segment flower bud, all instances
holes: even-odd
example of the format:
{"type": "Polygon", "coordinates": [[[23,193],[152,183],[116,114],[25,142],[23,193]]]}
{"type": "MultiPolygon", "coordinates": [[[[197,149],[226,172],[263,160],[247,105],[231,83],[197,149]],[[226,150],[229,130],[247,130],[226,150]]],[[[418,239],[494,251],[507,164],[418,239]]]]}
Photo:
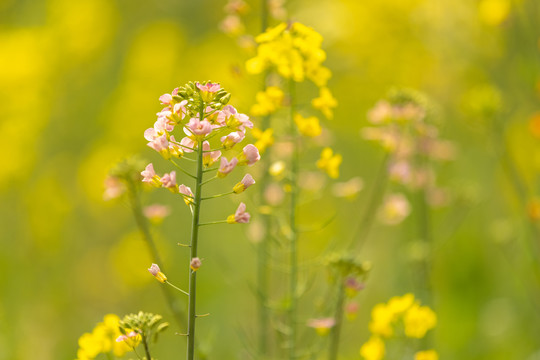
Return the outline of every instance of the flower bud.
{"type": "Polygon", "coordinates": [[[167,278],[164,273],[161,272],[159,266],[156,264],[152,264],[150,268],[148,270],[156,279],[162,283],[164,283],[167,279],[167,278]]]}
{"type": "Polygon", "coordinates": [[[200,259],[197,257],[194,258],[193,257],[190,263],[190,267],[194,272],[198,270],[200,267],[202,263],[200,259]]]}

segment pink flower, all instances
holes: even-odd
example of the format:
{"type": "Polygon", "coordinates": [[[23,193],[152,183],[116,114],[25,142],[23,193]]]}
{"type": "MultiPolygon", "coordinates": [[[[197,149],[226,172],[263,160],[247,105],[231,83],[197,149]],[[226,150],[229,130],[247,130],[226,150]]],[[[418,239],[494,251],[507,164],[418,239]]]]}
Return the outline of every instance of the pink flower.
{"type": "Polygon", "coordinates": [[[353,298],[357,293],[365,288],[365,285],[357,280],[356,278],[352,277],[348,277],[345,281],[345,291],[347,296],[351,298],[353,298]]]}
{"type": "Polygon", "coordinates": [[[148,206],[143,209],[143,214],[152,222],[158,224],[166,217],[171,213],[170,207],[158,204],[154,204],[149,206],[148,206]]]}
{"type": "Polygon", "coordinates": [[[162,186],[166,188],[167,188],[173,192],[177,192],[178,191],[178,187],[176,181],[176,172],[172,170],[169,174],[165,173],[161,179],[162,186]]]}
{"type": "Polygon", "coordinates": [[[180,185],[178,189],[179,193],[183,195],[184,199],[184,201],[188,206],[192,204],[193,204],[193,200],[194,196],[190,188],[183,184],[181,185],[180,185]]]}
{"type": "Polygon", "coordinates": [[[334,318],[321,318],[317,319],[311,319],[309,320],[307,325],[315,329],[317,333],[321,336],[327,335],[332,327],[334,327],[336,323],[334,318]]]}
{"type": "Polygon", "coordinates": [[[201,85],[198,81],[196,84],[197,88],[203,92],[215,93],[216,92],[220,90],[220,84],[218,83],[212,83],[210,82],[204,85],[201,85]]]}
{"type": "Polygon", "coordinates": [[[142,171],[141,174],[143,177],[142,182],[150,183],[151,184],[157,187],[161,187],[161,182],[159,176],[157,176],[154,170],[152,162],[146,166],[145,170],[142,171]]]}
{"type": "Polygon", "coordinates": [[[147,143],[148,146],[157,151],[161,153],[164,158],[169,159],[170,155],[168,151],[169,143],[167,139],[167,136],[164,134],[147,143]]]}
{"type": "Polygon", "coordinates": [[[236,144],[242,141],[245,137],[245,133],[241,131],[236,131],[238,132],[232,132],[226,136],[221,137],[221,141],[223,146],[225,149],[229,149],[233,147],[236,144]]]}
{"type": "Polygon", "coordinates": [[[236,214],[230,215],[227,219],[227,223],[231,224],[236,223],[248,223],[250,219],[250,214],[246,212],[246,206],[244,203],[240,203],[235,213],[236,214]]]}
{"type": "Polygon", "coordinates": [[[202,146],[203,150],[203,163],[205,167],[208,167],[215,163],[220,157],[222,152],[218,151],[211,151],[210,153],[210,145],[208,141],[204,141],[202,146]]]}
{"type": "Polygon", "coordinates": [[[163,95],[159,97],[160,102],[164,105],[170,105],[173,99],[171,94],[163,94],[163,95]]]}
{"type": "Polygon", "coordinates": [[[175,139],[174,136],[170,136],[169,143],[169,152],[171,155],[176,157],[179,158],[182,156],[183,156],[184,151],[182,148],[175,139]]]}
{"type": "Polygon", "coordinates": [[[246,174],[242,180],[234,186],[233,191],[233,192],[237,194],[242,192],[252,185],[255,184],[255,180],[253,178],[250,174],[246,174]]]}
{"type": "Polygon", "coordinates": [[[173,107],[173,113],[178,115],[183,120],[187,112],[187,110],[185,106],[189,102],[186,100],[184,100],[179,103],[175,104],[173,107]]]}
{"type": "Polygon", "coordinates": [[[209,134],[212,130],[212,126],[209,121],[205,119],[201,121],[200,122],[198,118],[191,118],[187,125],[186,125],[193,135],[203,136],[203,137],[209,134]]]}
{"type": "Polygon", "coordinates": [[[231,105],[226,105],[218,114],[217,118],[217,122],[223,126],[227,124],[228,119],[232,117],[236,114],[237,114],[237,110],[231,105]]]}
{"type": "Polygon", "coordinates": [[[152,264],[150,268],[148,270],[153,276],[157,276],[157,274],[161,271],[158,265],[156,264],[152,264]]]}
{"type": "Polygon", "coordinates": [[[167,110],[167,115],[163,115],[158,117],[157,121],[154,124],[154,128],[159,134],[163,134],[165,132],[170,132],[174,130],[174,125],[168,117],[171,113],[167,110]]]}
{"type": "Polygon", "coordinates": [[[246,164],[251,166],[259,160],[260,160],[260,155],[258,149],[252,144],[248,144],[243,148],[243,152],[239,155],[239,165],[244,165],[246,164]]]}
{"type": "Polygon", "coordinates": [[[197,257],[194,258],[193,257],[190,263],[190,267],[194,272],[198,270],[202,264],[201,260],[197,257]]]}
{"type": "Polygon", "coordinates": [[[197,148],[197,142],[190,136],[188,136],[181,139],[180,144],[184,152],[188,152],[189,153],[193,152],[192,148],[193,149],[197,148]]]}
{"type": "Polygon", "coordinates": [[[105,184],[105,191],[103,195],[103,199],[106,201],[117,198],[124,193],[125,189],[125,188],[121,181],[117,177],[109,176],[105,179],[104,186],[105,184]]]}
{"type": "Polygon", "coordinates": [[[390,194],[386,197],[382,206],[379,213],[380,220],[385,224],[390,225],[396,225],[403,221],[411,212],[411,208],[409,203],[407,199],[404,195],[399,193],[390,194]]]}
{"type": "Polygon", "coordinates": [[[354,302],[349,302],[345,307],[345,314],[347,318],[349,321],[353,321],[356,317],[358,312],[359,307],[358,303],[354,302]]]}
{"type": "Polygon", "coordinates": [[[220,167],[217,173],[218,178],[219,177],[224,177],[234,169],[238,162],[238,158],[232,158],[230,162],[224,157],[222,157],[221,160],[220,167]]]}

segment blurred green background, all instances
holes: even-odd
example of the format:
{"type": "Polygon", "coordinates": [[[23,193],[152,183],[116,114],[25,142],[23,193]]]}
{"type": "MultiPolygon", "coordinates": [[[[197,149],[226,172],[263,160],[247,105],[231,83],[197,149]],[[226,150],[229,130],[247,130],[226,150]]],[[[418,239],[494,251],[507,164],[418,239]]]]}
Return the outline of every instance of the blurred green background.
{"type": "MultiPolygon", "coordinates": [[[[75,359],[79,335],[92,329],[108,313],[124,314],[141,310],[170,316],[155,281],[145,270],[151,262],[126,204],[102,201],[103,180],[113,164],[129,154],[139,154],[165,170],[165,162],[146,145],[142,133],[155,122],[159,96],[188,81],[213,79],[234,95],[231,102],[242,112],[248,112],[262,79],[245,74],[243,63],[251,54],[217,29],[224,16],[224,0],[177,1],[101,0],[0,0],[0,125],[2,161],[0,167],[0,359],[75,359]]],[[[334,73],[329,85],[339,103],[334,120],[325,124],[333,133],[333,147],[344,156],[342,180],[361,175],[366,185],[356,202],[337,201],[328,194],[316,198],[315,205],[302,207],[301,222],[326,219],[317,208],[340,214],[329,228],[301,237],[302,258],[310,264],[332,239],[349,238],[366,202],[383,153],[374,145],[360,139],[360,129],[367,125],[366,112],[394,85],[423,90],[437,106],[443,137],[452,140],[458,149],[456,160],[439,169],[438,181],[451,191],[451,205],[434,213],[433,306],[439,317],[433,343],[443,359],[540,360],[540,285],[532,270],[540,240],[530,235],[531,224],[499,161],[500,139],[495,138],[486,117],[494,116],[502,122],[510,156],[526,186],[527,200],[540,196],[540,135],[534,119],[540,111],[540,3],[535,0],[328,0],[318,1],[296,0],[286,3],[291,18],[314,28],[325,37],[326,64],[334,73]]],[[[199,321],[199,338],[210,359],[245,359],[254,340],[254,246],[245,235],[245,227],[203,228],[200,255],[207,260],[200,278],[199,310],[213,314],[199,321]]],[[[359,359],[358,350],[368,336],[369,311],[375,303],[411,291],[409,245],[415,236],[409,221],[395,228],[375,227],[361,257],[373,261],[374,269],[362,298],[359,319],[344,328],[343,359],[359,359]]],[[[188,252],[175,244],[185,239],[191,216],[181,200],[171,204],[173,213],[156,232],[170,278],[185,289],[188,278],[178,265],[187,262],[188,252]]],[[[182,358],[186,341],[173,333],[185,330],[172,327],[154,353],[160,359],[182,358]]],[[[236,207],[232,200],[216,200],[217,207],[205,209],[206,219],[220,219],[236,207]]],[[[323,298],[312,290],[301,299],[302,318],[308,319],[323,298]]],[[[251,34],[259,32],[258,4],[250,1],[251,9],[245,23],[251,34]]],[[[145,203],[171,203],[166,192],[145,193],[145,203]]],[[[302,275],[321,283],[327,278],[323,271],[302,275]]],[[[216,191],[232,185],[234,178],[229,183],[215,186],[216,191]]],[[[250,205],[249,191],[240,198],[250,205]]]]}

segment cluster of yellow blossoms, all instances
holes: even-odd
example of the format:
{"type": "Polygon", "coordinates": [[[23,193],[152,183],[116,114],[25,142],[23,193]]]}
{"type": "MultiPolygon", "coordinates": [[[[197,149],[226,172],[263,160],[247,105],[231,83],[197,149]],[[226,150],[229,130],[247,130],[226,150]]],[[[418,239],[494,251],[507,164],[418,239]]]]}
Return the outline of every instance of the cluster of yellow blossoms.
{"type": "MultiPolygon", "coordinates": [[[[372,317],[369,327],[372,334],[371,338],[361,347],[360,352],[361,356],[367,360],[380,360],[384,358],[385,352],[385,344],[382,338],[389,338],[395,334],[395,328],[402,324],[403,333],[406,337],[419,339],[424,337],[427,331],[435,327],[437,320],[436,315],[430,307],[422,306],[415,299],[413,294],[409,293],[399,297],[393,297],[386,303],[377,304],[372,310],[372,317]]],[[[414,360],[438,360],[438,355],[436,351],[431,350],[416,352],[414,360]]]]}
{"type": "MultiPolygon", "coordinates": [[[[112,353],[116,357],[120,357],[132,350],[125,341],[117,342],[116,339],[123,334],[119,331],[119,317],[113,314],[109,314],[104,317],[104,321],[97,324],[91,333],[84,333],[78,340],[79,348],[77,354],[77,360],[90,360],[95,358],[102,353],[108,354],[112,353]]],[[[138,344],[132,344],[136,346],[138,344]]]]}

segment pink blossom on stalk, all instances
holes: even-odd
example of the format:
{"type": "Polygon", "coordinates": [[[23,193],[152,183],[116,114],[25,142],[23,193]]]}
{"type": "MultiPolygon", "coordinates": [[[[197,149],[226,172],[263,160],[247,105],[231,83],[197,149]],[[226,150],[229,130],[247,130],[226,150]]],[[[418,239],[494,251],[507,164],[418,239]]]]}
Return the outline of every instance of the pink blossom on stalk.
{"type": "Polygon", "coordinates": [[[131,331],[131,332],[125,335],[121,335],[116,338],[116,342],[120,342],[130,340],[134,338],[136,338],[140,335],[137,332],[133,331],[131,331]]]}
{"type": "Polygon", "coordinates": [[[246,165],[244,164],[250,165],[250,166],[254,164],[259,160],[260,160],[260,155],[258,149],[252,144],[248,144],[243,148],[243,152],[239,155],[239,165],[246,165]]]}
{"type": "Polygon", "coordinates": [[[143,209],[143,214],[152,222],[156,224],[158,224],[162,222],[162,220],[170,214],[170,207],[158,204],[154,204],[148,206],[143,209]]]}
{"type": "Polygon", "coordinates": [[[220,138],[221,141],[224,148],[226,149],[230,149],[236,144],[242,141],[245,137],[245,133],[241,131],[235,131],[237,132],[232,132],[229,134],[220,138]]]}
{"type": "Polygon", "coordinates": [[[188,152],[189,153],[193,152],[192,148],[193,149],[197,148],[197,142],[191,137],[193,136],[189,136],[182,138],[180,142],[180,146],[181,146],[184,152],[188,152]]]}
{"type": "Polygon", "coordinates": [[[209,121],[205,119],[201,121],[197,118],[191,118],[187,125],[186,125],[193,135],[199,136],[203,136],[203,137],[209,134],[212,130],[212,126],[209,121]]]}
{"type": "Polygon", "coordinates": [[[171,113],[168,111],[166,111],[167,114],[163,114],[159,116],[157,120],[154,124],[154,128],[159,134],[163,134],[165,132],[170,132],[174,130],[174,125],[168,117],[171,113]]]}
{"type": "Polygon", "coordinates": [[[224,177],[234,169],[238,162],[238,158],[232,158],[230,162],[224,157],[222,157],[221,160],[220,167],[217,173],[217,176],[222,178],[224,177]]]}
{"type": "Polygon", "coordinates": [[[186,100],[184,100],[179,103],[175,104],[173,107],[173,113],[178,115],[183,120],[187,112],[187,110],[185,106],[189,102],[186,100]]]}
{"type": "Polygon", "coordinates": [[[208,141],[204,141],[202,146],[203,150],[203,166],[208,167],[215,163],[221,156],[221,151],[209,151],[211,150],[210,145],[208,141]]]}
{"type": "Polygon", "coordinates": [[[197,88],[203,92],[215,93],[216,92],[220,90],[220,84],[218,83],[210,83],[210,82],[204,85],[203,85],[198,82],[196,84],[197,88]]]}
{"type": "Polygon", "coordinates": [[[348,297],[352,298],[353,297],[360,291],[364,289],[365,285],[357,280],[356,278],[352,277],[348,277],[345,281],[345,291],[348,297]]]}
{"type": "Polygon", "coordinates": [[[388,195],[385,199],[379,214],[381,220],[384,224],[391,225],[396,225],[403,221],[411,212],[411,208],[409,203],[406,197],[403,194],[397,193],[388,195]]]}
{"type": "Polygon", "coordinates": [[[164,105],[169,105],[171,104],[173,99],[171,94],[164,94],[159,97],[160,102],[164,105]]]}
{"type": "Polygon", "coordinates": [[[105,179],[104,186],[105,184],[105,191],[103,195],[103,199],[106,201],[117,198],[124,193],[125,189],[125,188],[121,181],[117,177],[109,176],[105,179]]]}
{"type": "Polygon", "coordinates": [[[161,271],[158,265],[156,264],[152,264],[150,268],[148,268],[148,270],[153,276],[157,276],[157,274],[161,271]]]}
{"type": "Polygon", "coordinates": [[[162,185],[164,188],[168,188],[172,193],[178,192],[178,186],[176,182],[176,171],[172,171],[168,174],[166,173],[162,176],[161,181],[162,185]]]}
{"type": "Polygon", "coordinates": [[[157,137],[153,140],[148,143],[147,145],[161,154],[164,158],[169,159],[170,157],[169,150],[168,152],[169,143],[167,139],[167,137],[164,133],[164,135],[157,137]]]}
{"type": "Polygon", "coordinates": [[[349,302],[345,307],[345,314],[347,318],[349,321],[353,321],[357,316],[358,311],[359,307],[358,303],[354,302],[349,302]]]}
{"type": "Polygon", "coordinates": [[[227,223],[231,224],[238,223],[248,223],[250,219],[250,214],[246,212],[246,206],[244,203],[240,203],[234,215],[229,215],[227,219],[227,223]]]}
{"type": "Polygon", "coordinates": [[[181,185],[180,185],[178,189],[180,194],[182,194],[184,198],[184,202],[189,206],[189,205],[193,204],[193,200],[194,196],[190,188],[187,186],[183,184],[181,185]]]}
{"type": "Polygon", "coordinates": [[[236,114],[237,114],[237,110],[231,105],[227,105],[220,111],[219,112],[217,117],[217,121],[220,125],[224,126],[228,124],[227,123],[228,119],[232,117],[236,114]]]}
{"type": "Polygon", "coordinates": [[[195,272],[196,271],[200,268],[202,264],[201,260],[197,257],[195,257],[191,259],[190,266],[191,270],[195,272]]]}
{"type": "Polygon", "coordinates": [[[321,318],[317,319],[310,319],[307,324],[310,327],[314,328],[318,335],[323,336],[328,334],[331,328],[335,326],[336,322],[334,318],[321,318]]]}
{"type": "Polygon", "coordinates": [[[157,187],[161,187],[161,182],[159,176],[157,176],[154,170],[152,162],[145,167],[145,168],[146,169],[141,172],[141,174],[143,177],[142,182],[150,183],[151,184],[157,187]]]}
{"type": "Polygon", "coordinates": [[[233,191],[233,192],[237,194],[242,192],[252,185],[255,184],[255,180],[253,178],[250,174],[246,174],[242,180],[234,186],[233,191]]]}

